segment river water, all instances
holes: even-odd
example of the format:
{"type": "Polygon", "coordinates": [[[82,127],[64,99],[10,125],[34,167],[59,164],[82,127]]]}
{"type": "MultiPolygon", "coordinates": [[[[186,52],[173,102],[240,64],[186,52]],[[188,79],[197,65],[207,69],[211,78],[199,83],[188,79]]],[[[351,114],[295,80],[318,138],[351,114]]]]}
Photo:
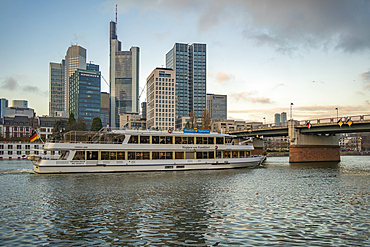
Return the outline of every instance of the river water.
{"type": "Polygon", "coordinates": [[[206,246],[253,246],[257,245],[314,246],[370,246],[370,156],[343,156],[341,163],[331,164],[305,164],[297,165],[289,164],[287,157],[272,157],[267,159],[265,168],[251,169],[244,169],[162,172],[117,173],[109,174],[58,174],[42,175],[34,174],[30,161],[0,161],[0,246],[41,246],[45,245],[64,246],[206,246]]]}

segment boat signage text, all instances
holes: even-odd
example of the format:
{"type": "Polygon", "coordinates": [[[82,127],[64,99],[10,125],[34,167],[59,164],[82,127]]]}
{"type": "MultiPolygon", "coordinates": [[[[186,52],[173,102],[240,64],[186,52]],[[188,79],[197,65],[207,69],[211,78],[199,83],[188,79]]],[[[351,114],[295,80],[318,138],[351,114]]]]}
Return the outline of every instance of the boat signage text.
{"type": "Polygon", "coordinates": [[[188,150],[192,150],[196,149],[200,150],[201,149],[212,149],[212,146],[182,146],[182,149],[188,150]]]}
{"type": "Polygon", "coordinates": [[[188,129],[186,128],[182,131],[185,133],[197,133],[204,134],[208,134],[210,133],[210,129],[188,129]]]}

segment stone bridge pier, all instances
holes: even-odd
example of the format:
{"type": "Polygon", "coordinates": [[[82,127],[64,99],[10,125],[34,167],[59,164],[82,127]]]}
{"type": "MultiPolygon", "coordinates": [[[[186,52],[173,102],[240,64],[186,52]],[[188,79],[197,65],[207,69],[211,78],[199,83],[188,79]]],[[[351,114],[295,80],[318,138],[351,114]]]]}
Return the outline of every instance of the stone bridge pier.
{"type": "Polygon", "coordinates": [[[290,139],[289,154],[289,163],[312,162],[340,162],[340,157],[339,134],[303,134],[300,132],[300,128],[295,128],[293,120],[289,120],[288,125],[288,135],[290,139]]]}

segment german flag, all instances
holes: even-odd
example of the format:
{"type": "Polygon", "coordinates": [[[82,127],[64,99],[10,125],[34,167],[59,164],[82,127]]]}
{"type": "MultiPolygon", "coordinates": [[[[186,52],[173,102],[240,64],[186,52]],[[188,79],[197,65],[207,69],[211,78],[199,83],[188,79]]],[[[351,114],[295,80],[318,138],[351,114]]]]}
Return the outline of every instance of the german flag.
{"type": "Polygon", "coordinates": [[[33,131],[32,135],[29,137],[29,141],[32,142],[33,142],[39,138],[39,136],[36,131],[33,131]]]}

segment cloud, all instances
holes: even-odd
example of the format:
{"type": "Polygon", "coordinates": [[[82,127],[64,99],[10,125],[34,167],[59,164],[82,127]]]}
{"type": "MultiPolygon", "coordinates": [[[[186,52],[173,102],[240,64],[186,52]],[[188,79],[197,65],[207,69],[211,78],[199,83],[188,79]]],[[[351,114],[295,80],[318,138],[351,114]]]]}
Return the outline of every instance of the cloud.
{"type": "Polygon", "coordinates": [[[254,103],[269,104],[273,103],[270,98],[262,97],[253,97],[253,94],[255,93],[249,92],[242,92],[238,93],[229,93],[229,97],[230,99],[238,102],[239,101],[245,101],[254,103]]]}
{"type": "Polygon", "coordinates": [[[223,84],[231,79],[232,79],[235,77],[231,74],[229,74],[225,72],[218,72],[215,77],[215,81],[221,84],[223,84]]]}
{"type": "Polygon", "coordinates": [[[281,83],[276,85],[273,87],[273,90],[277,89],[277,88],[285,86],[285,84],[281,83]]]}
{"type": "Polygon", "coordinates": [[[368,85],[364,85],[364,89],[368,90],[369,88],[370,90],[370,71],[366,71],[368,72],[365,72],[361,74],[360,75],[362,79],[363,77],[364,82],[368,85]]]}
{"type": "MultiPolygon", "coordinates": [[[[282,53],[291,54],[300,49],[320,48],[324,50],[335,49],[351,53],[370,49],[370,30],[368,26],[370,19],[369,11],[370,7],[370,1],[362,0],[355,1],[349,0],[259,0],[191,0],[187,1],[179,0],[162,0],[158,1],[144,0],[139,1],[133,0],[121,0],[118,11],[126,11],[131,8],[135,8],[145,13],[155,11],[159,13],[171,14],[176,17],[185,19],[184,15],[191,15],[197,22],[199,33],[216,31],[219,26],[227,22],[242,29],[242,34],[246,39],[254,41],[258,45],[264,45],[272,47],[282,53]]],[[[114,9],[112,1],[105,6],[114,9]]]]}
{"type": "Polygon", "coordinates": [[[370,101],[369,100],[365,100],[365,103],[368,105],[370,105],[370,101]]]}
{"type": "Polygon", "coordinates": [[[10,76],[11,77],[7,77],[3,82],[1,86],[1,88],[12,91],[16,90],[18,87],[18,83],[16,79],[14,77],[10,76]]]}
{"type": "Polygon", "coordinates": [[[40,92],[39,88],[34,86],[24,86],[22,90],[24,91],[33,93],[34,92],[40,92]]]}

